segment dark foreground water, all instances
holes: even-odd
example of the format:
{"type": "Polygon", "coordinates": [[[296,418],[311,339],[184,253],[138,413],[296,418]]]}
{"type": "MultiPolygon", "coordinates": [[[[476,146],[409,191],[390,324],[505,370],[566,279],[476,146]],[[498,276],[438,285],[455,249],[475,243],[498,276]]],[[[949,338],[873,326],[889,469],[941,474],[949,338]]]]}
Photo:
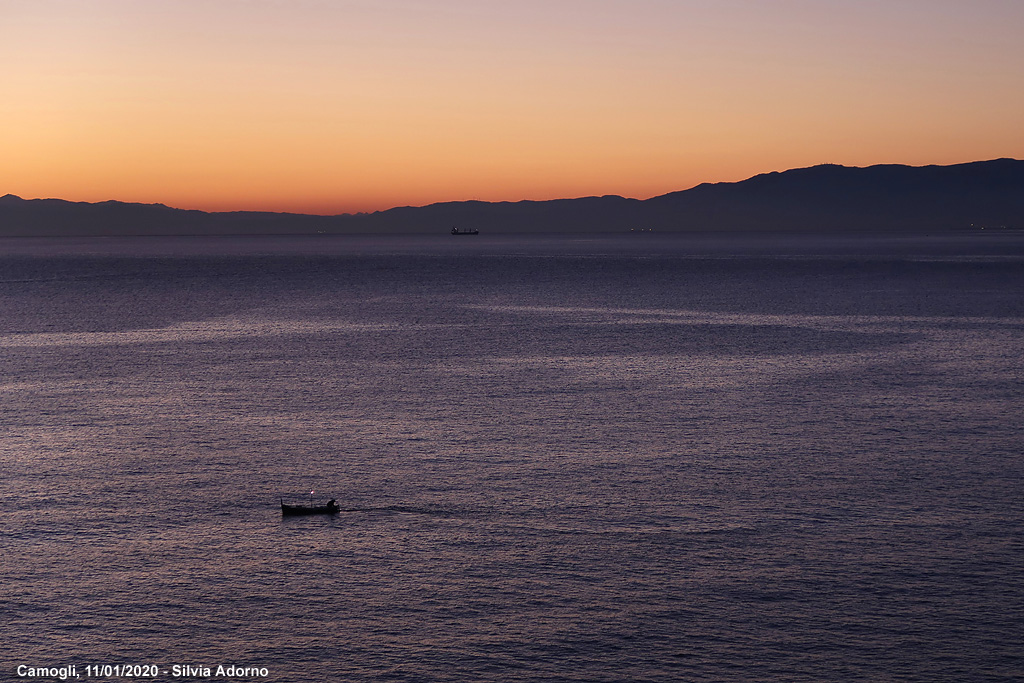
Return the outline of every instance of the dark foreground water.
{"type": "Polygon", "coordinates": [[[130,664],[157,665],[157,680],[197,680],[204,666],[262,667],[272,681],[1007,681],[1024,679],[1024,388],[1024,235],[827,239],[743,237],[499,238],[477,238],[0,241],[0,679],[19,680],[17,668],[130,664]],[[281,519],[279,495],[336,496],[344,510],[335,517],[281,519]]]}

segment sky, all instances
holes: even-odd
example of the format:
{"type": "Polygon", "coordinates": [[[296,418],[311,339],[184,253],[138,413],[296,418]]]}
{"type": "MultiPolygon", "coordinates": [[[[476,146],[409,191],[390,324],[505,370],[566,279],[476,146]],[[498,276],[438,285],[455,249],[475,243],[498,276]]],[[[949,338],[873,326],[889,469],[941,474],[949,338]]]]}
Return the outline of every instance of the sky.
{"type": "Polygon", "coordinates": [[[146,0],[0,0],[0,194],[86,201],[120,200],[208,210],[262,210],[333,214],[460,200],[510,201],[615,194],[643,199],[709,182],[737,181],[762,172],[827,163],[861,166],[881,163],[948,164],[1003,157],[1024,159],[1024,2],[1017,0],[146,0]]]}

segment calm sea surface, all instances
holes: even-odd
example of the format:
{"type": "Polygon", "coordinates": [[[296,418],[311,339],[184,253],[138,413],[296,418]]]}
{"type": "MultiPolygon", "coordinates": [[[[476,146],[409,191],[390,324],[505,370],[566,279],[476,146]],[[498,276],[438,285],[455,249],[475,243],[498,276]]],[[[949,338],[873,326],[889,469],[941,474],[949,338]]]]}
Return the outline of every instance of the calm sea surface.
{"type": "Polygon", "coordinates": [[[199,680],[183,667],[263,667],[272,681],[1020,681],[1024,672],[1024,235],[887,238],[709,237],[443,237],[401,238],[0,240],[0,680],[19,680],[17,668],[127,664],[155,664],[159,680],[199,680]],[[338,498],[338,516],[282,519],[278,499],[308,496],[338,498]]]}

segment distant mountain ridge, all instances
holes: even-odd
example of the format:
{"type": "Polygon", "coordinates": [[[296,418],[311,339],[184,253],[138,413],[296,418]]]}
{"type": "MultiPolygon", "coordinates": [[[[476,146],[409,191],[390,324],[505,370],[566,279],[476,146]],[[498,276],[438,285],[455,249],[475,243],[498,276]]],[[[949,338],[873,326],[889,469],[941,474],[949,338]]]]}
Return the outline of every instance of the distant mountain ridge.
{"type": "Polygon", "coordinates": [[[643,200],[611,196],[541,201],[497,202],[469,201],[438,203],[420,207],[400,207],[367,214],[328,216],[264,212],[208,212],[170,208],[161,204],[138,204],[113,201],[90,203],[48,199],[25,200],[10,194],[0,197],[0,236],[317,234],[322,233],[447,233],[453,225],[488,232],[627,232],[631,230],[684,231],[904,231],[992,228],[1024,229],[1024,160],[1003,159],[944,166],[879,165],[864,167],[825,165],[761,174],[742,181],[708,184],[643,200]]]}

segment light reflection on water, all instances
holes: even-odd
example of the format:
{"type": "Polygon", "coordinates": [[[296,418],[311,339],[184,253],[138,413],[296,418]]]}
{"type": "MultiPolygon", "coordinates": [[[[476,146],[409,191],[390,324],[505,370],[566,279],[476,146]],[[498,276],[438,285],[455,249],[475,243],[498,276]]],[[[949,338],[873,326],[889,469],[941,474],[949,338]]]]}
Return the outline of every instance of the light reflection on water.
{"type": "Polygon", "coordinates": [[[267,666],[274,680],[962,680],[1011,679],[1024,674],[1020,647],[1022,471],[1018,420],[1022,358],[1021,250],[993,254],[958,241],[902,243],[894,253],[833,243],[773,254],[761,237],[742,244],[668,242],[614,249],[610,241],[510,242],[460,252],[366,240],[356,250],[235,249],[198,241],[118,243],[112,253],[48,255],[45,250],[0,259],[2,468],[4,657],[5,666],[124,661],[267,666]],[[281,519],[277,498],[314,489],[338,498],[344,511],[335,517],[281,519]]]}

